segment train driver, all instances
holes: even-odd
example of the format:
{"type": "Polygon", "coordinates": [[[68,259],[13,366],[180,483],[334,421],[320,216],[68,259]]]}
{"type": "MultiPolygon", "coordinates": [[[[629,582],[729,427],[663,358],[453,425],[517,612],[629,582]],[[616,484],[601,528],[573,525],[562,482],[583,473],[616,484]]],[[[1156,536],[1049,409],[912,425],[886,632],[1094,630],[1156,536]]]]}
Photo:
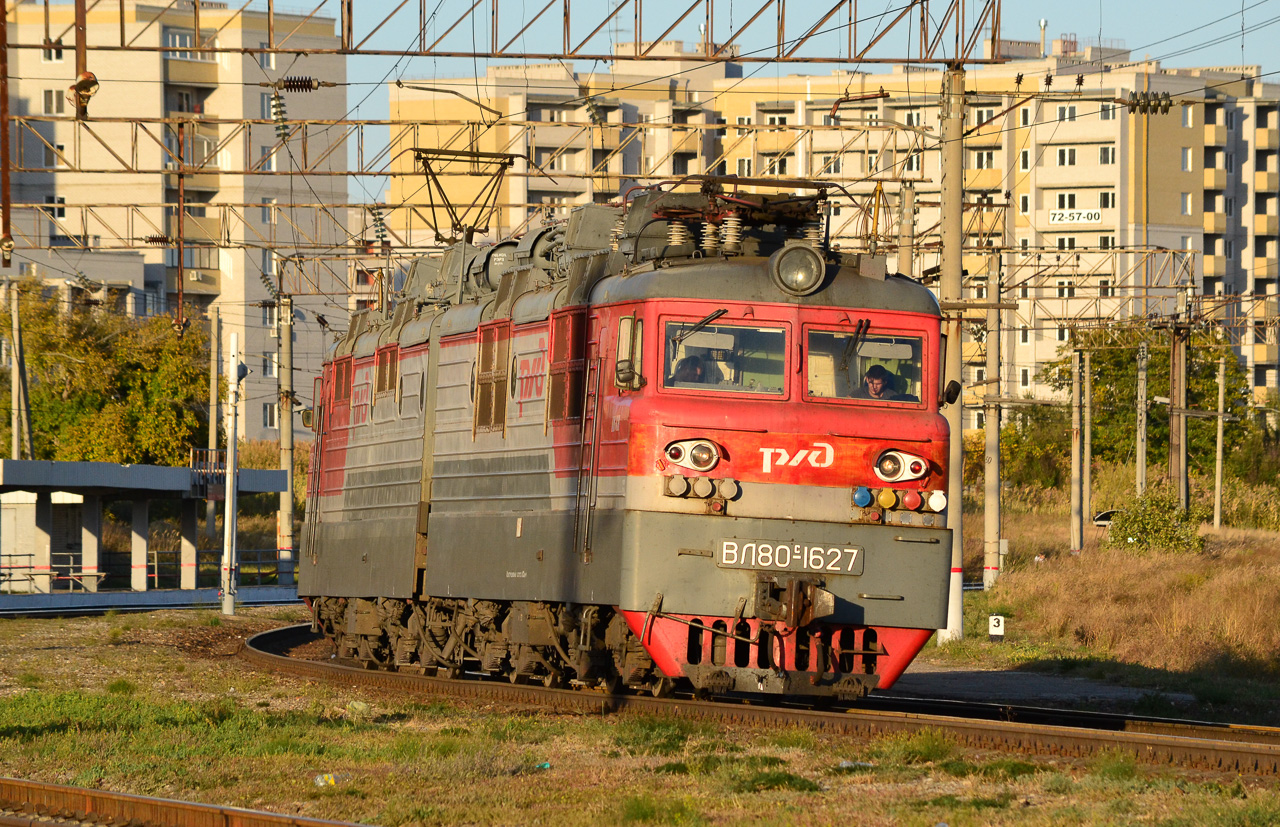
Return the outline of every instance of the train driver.
{"type": "Polygon", "coordinates": [[[862,387],[853,394],[853,398],[871,399],[888,401],[896,398],[895,389],[895,376],[881,365],[877,364],[871,366],[865,374],[862,387]]]}
{"type": "Polygon", "coordinates": [[[677,364],[674,373],[674,381],[683,382],[700,383],[704,381],[704,368],[701,358],[696,355],[689,355],[680,360],[677,364]]]}

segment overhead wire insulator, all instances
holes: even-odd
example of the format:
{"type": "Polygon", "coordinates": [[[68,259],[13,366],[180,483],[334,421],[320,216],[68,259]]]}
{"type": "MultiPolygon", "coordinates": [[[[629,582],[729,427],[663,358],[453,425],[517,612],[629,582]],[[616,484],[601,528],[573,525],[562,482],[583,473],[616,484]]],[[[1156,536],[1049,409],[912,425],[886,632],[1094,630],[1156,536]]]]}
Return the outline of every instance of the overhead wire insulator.
{"type": "Polygon", "coordinates": [[[286,108],[284,100],[279,91],[272,93],[271,104],[271,117],[275,124],[275,130],[277,135],[282,142],[287,140],[289,136],[290,130],[287,120],[286,108]]]}
{"type": "Polygon", "coordinates": [[[153,235],[145,238],[144,240],[146,244],[157,246],[168,246],[172,245],[173,241],[170,237],[163,235],[153,235]]]}
{"type": "Polygon", "coordinates": [[[388,240],[388,232],[381,209],[376,203],[369,206],[375,239],[381,244],[385,244],[388,240]]]}
{"type": "Polygon", "coordinates": [[[313,78],[304,76],[284,77],[280,82],[280,86],[284,91],[295,92],[310,92],[315,91],[321,86],[321,82],[313,78]]]}

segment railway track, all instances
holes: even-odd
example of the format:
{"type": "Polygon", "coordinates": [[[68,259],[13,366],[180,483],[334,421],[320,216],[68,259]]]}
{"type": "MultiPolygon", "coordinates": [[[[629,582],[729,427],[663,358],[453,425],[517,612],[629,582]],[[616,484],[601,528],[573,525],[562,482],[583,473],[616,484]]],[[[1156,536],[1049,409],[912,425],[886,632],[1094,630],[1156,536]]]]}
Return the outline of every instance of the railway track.
{"type": "Polygon", "coordinates": [[[222,806],[201,804],[6,778],[0,778],[0,824],[4,827],[57,827],[61,825],[116,827],[333,827],[349,823],[304,818],[222,806]]]}
{"type": "Polygon", "coordinates": [[[261,633],[249,640],[240,657],[261,668],[298,676],[421,694],[435,694],[598,714],[613,712],[668,715],[686,718],[737,723],[804,726],[825,731],[863,736],[938,729],[968,747],[1041,756],[1085,758],[1104,752],[1126,753],[1143,763],[1255,776],[1280,777],[1280,729],[1029,707],[915,699],[869,699],[847,708],[819,710],[760,704],[748,700],[732,702],[622,695],[547,688],[476,679],[459,680],[363,669],[334,663],[291,658],[278,653],[317,637],[304,624],[261,633]]]}

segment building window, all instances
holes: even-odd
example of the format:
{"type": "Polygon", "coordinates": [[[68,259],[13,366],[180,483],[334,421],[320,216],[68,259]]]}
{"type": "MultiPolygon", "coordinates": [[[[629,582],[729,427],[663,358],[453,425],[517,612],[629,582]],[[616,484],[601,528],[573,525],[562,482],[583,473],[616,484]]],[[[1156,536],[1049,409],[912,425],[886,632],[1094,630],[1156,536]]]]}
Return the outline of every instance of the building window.
{"type": "Polygon", "coordinates": [[[1116,294],[1115,287],[1108,279],[1104,279],[1099,282],[1100,297],[1115,297],[1116,294]]]}
{"type": "Polygon", "coordinates": [[[1226,239],[1224,242],[1224,249],[1225,257],[1230,260],[1234,258],[1234,243],[1232,239],[1226,239]]]}
{"type": "Polygon", "coordinates": [[[1192,242],[1193,240],[1191,236],[1180,236],[1180,249],[1184,251],[1192,251],[1192,242]]]}
{"type": "Polygon", "coordinates": [[[1023,194],[1019,196],[1019,212],[1024,215],[1029,213],[1029,194],[1023,194]]]}
{"type": "Polygon", "coordinates": [[[276,69],[275,53],[264,51],[269,48],[269,44],[265,42],[261,42],[260,47],[263,51],[258,54],[258,61],[261,68],[268,69],[276,69]]]}
{"type": "Polygon", "coordinates": [[[905,114],[905,126],[917,127],[921,126],[922,121],[921,118],[921,113],[918,111],[910,111],[905,114]]]}
{"type": "Polygon", "coordinates": [[[1031,110],[1027,106],[1020,109],[1020,120],[1021,126],[1029,126],[1031,122],[1031,110]]]}
{"type": "Polygon", "coordinates": [[[66,167],[65,158],[65,144],[55,144],[51,146],[47,145],[43,145],[44,165],[45,168],[61,168],[66,167]]]}
{"type": "Polygon", "coordinates": [[[1235,169],[1235,157],[1233,153],[1225,153],[1225,168],[1228,173],[1234,173],[1235,169]]]}
{"type": "Polygon", "coordinates": [[[276,170],[275,147],[271,146],[260,146],[260,153],[261,159],[259,167],[259,172],[273,172],[276,170]]]}
{"type": "Polygon", "coordinates": [[[830,126],[837,125],[837,118],[828,113],[822,116],[822,126],[830,126]]]}
{"type": "Polygon", "coordinates": [[[822,175],[826,174],[837,175],[841,173],[841,158],[837,155],[823,155],[819,157],[820,164],[818,174],[822,175]]]}
{"type": "Polygon", "coordinates": [[[776,175],[783,176],[787,175],[788,166],[787,162],[788,160],[787,156],[774,156],[768,159],[765,171],[765,175],[776,175]]]}
{"type": "Polygon", "coordinates": [[[1060,210],[1075,209],[1076,205],[1076,193],[1057,193],[1057,208],[1060,210]]]}
{"type": "Polygon", "coordinates": [[[1229,132],[1230,131],[1235,129],[1236,119],[1236,113],[1233,109],[1226,112],[1226,126],[1229,132]]]}
{"type": "Polygon", "coordinates": [[[1076,245],[1076,238],[1071,236],[1060,236],[1057,240],[1057,249],[1062,250],[1075,249],[1076,245]]]}
{"type": "Polygon", "coordinates": [[[261,213],[260,217],[261,223],[268,225],[274,225],[276,222],[276,211],[275,206],[278,201],[274,198],[263,198],[261,201],[261,213]]]}
{"type": "Polygon", "coordinates": [[[1056,285],[1057,298],[1073,298],[1075,295],[1075,285],[1070,279],[1058,279],[1056,285]]]}
{"type": "Polygon", "coordinates": [[[906,159],[904,166],[904,171],[909,172],[922,172],[922,154],[918,152],[912,152],[906,159]]]}
{"type": "Polygon", "coordinates": [[[1027,285],[1021,285],[1019,288],[1019,298],[1024,299],[1028,299],[1030,296],[1030,287],[1027,285]]]}
{"type": "Polygon", "coordinates": [[[994,168],[994,150],[979,150],[974,152],[974,169],[990,169],[994,168]]]}
{"type": "Polygon", "coordinates": [[[1025,238],[1021,238],[1019,241],[1020,249],[1024,251],[1029,250],[1029,239],[1025,238]]]}
{"type": "Polygon", "coordinates": [[[273,353],[263,353],[261,360],[262,378],[273,378],[277,376],[278,372],[277,370],[278,360],[277,354],[273,353]]]}
{"type": "Polygon", "coordinates": [[[42,62],[47,63],[59,63],[63,62],[63,50],[60,44],[53,47],[42,49],[42,62]]]}
{"type": "Polygon", "coordinates": [[[1100,110],[1100,119],[1104,121],[1109,121],[1115,119],[1116,115],[1116,106],[1111,103],[1103,103],[1100,110]]]}
{"type": "Polygon", "coordinates": [[[1062,147],[1057,150],[1057,166],[1076,166],[1076,150],[1073,146],[1072,148],[1062,147]]]}
{"type": "Polygon", "coordinates": [[[262,403],[262,426],[264,429],[273,430],[278,427],[277,421],[278,403],[262,403]]]}
{"type": "Polygon", "coordinates": [[[1185,128],[1190,128],[1194,126],[1193,113],[1193,105],[1184,105],[1182,108],[1182,114],[1181,125],[1185,128]]]}
{"type": "Polygon", "coordinates": [[[1193,215],[1193,206],[1191,193],[1181,193],[1180,199],[1181,209],[1181,215],[1188,216],[1193,215]]]}
{"type": "Polygon", "coordinates": [[[1113,146],[1102,146],[1099,151],[1099,163],[1102,165],[1114,165],[1116,162],[1116,148],[1113,146]]]}
{"type": "Polygon", "coordinates": [[[1077,107],[1074,105],[1060,105],[1058,108],[1058,122],[1066,121],[1075,122],[1077,115],[1077,107]]]}
{"type": "Polygon", "coordinates": [[[66,100],[64,95],[60,90],[52,89],[43,91],[43,114],[48,115],[61,115],[65,113],[65,108],[66,100]]]}
{"type": "MultiPolygon", "coordinates": [[[[204,45],[197,42],[194,30],[185,29],[165,28],[163,35],[165,50],[164,55],[166,59],[191,61],[212,62],[217,61],[217,53],[197,51],[198,46],[204,45]]],[[[217,46],[215,41],[212,45],[217,46]]]]}
{"type": "Polygon", "coordinates": [[[1116,237],[1113,235],[1103,235],[1099,237],[1099,247],[1104,250],[1108,250],[1115,249],[1116,245],[1116,237]]]}
{"type": "Polygon", "coordinates": [[[66,201],[65,197],[57,196],[44,196],[44,203],[51,206],[46,212],[51,218],[58,219],[65,218],[66,211],[65,208],[66,201]]]}
{"type": "Polygon", "coordinates": [[[737,161],[737,175],[740,177],[751,177],[752,173],[752,159],[748,158],[739,158],[737,161]]]}
{"type": "Polygon", "coordinates": [[[770,115],[767,119],[768,125],[786,125],[788,120],[787,115],[770,115]]]}
{"type": "Polygon", "coordinates": [[[1021,344],[1030,344],[1030,327],[1022,326],[1019,331],[1019,340],[1021,344]]]}
{"type": "MultiPolygon", "coordinates": [[[[272,277],[276,274],[276,260],[274,251],[264,248],[261,252],[261,268],[263,276],[272,277]]],[[[264,308],[264,319],[266,312],[264,308]]]]}
{"type": "Polygon", "coordinates": [[[1020,371],[1020,382],[1019,380],[1020,387],[1025,389],[1030,387],[1030,368],[1021,368],[1020,371]]]}
{"type": "MultiPolygon", "coordinates": [[[[752,119],[749,117],[737,117],[736,122],[739,126],[748,125],[752,124],[752,119]]],[[[741,136],[747,134],[749,130],[739,128],[736,135],[741,136]]]]}
{"type": "Polygon", "coordinates": [[[1181,150],[1181,167],[1182,171],[1193,171],[1193,160],[1192,149],[1189,147],[1183,147],[1181,150]]]}
{"type": "Polygon", "coordinates": [[[1024,149],[1020,152],[1019,161],[1019,166],[1021,171],[1028,171],[1030,168],[1030,150],[1024,149]]]}
{"type": "Polygon", "coordinates": [[[1111,209],[1116,207],[1116,193],[1113,191],[1104,191],[1099,194],[1099,209],[1111,209]]]}
{"type": "Polygon", "coordinates": [[[1069,335],[1068,327],[1060,326],[1057,329],[1057,340],[1061,342],[1068,341],[1069,335]]]}
{"type": "Polygon", "coordinates": [[[260,118],[266,120],[272,120],[272,102],[273,94],[269,93],[260,93],[260,118]]]}
{"type": "Polygon", "coordinates": [[[1225,211],[1227,216],[1234,216],[1235,208],[1235,204],[1234,197],[1225,197],[1225,211]]]}

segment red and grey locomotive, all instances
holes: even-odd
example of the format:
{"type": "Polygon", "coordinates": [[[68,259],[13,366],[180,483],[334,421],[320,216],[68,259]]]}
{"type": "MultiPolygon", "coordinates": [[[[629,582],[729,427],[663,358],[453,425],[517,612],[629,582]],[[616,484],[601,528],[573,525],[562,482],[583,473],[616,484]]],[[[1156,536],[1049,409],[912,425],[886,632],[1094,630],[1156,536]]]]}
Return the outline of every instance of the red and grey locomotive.
{"type": "Polygon", "coordinates": [[[416,260],[393,310],[355,315],[317,381],[313,447],[298,589],[341,654],[373,666],[453,675],[476,671],[553,685],[666,692],[683,682],[702,694],[753,693],[855,697],[892,684],[946,617],[951,542],[945,525],[948,430],[942,415],[940,311],[933,294],[911,278],[887,273],[883,257],[830,249],[822,229],[828,201],[823,182],[790,182],[792,193],[746,192],[737,179],[704,178],[695,190],[646,188],[620,205],[583,205],[558,221],[490,246],[453,245],[441,257],[416,260]]]}

